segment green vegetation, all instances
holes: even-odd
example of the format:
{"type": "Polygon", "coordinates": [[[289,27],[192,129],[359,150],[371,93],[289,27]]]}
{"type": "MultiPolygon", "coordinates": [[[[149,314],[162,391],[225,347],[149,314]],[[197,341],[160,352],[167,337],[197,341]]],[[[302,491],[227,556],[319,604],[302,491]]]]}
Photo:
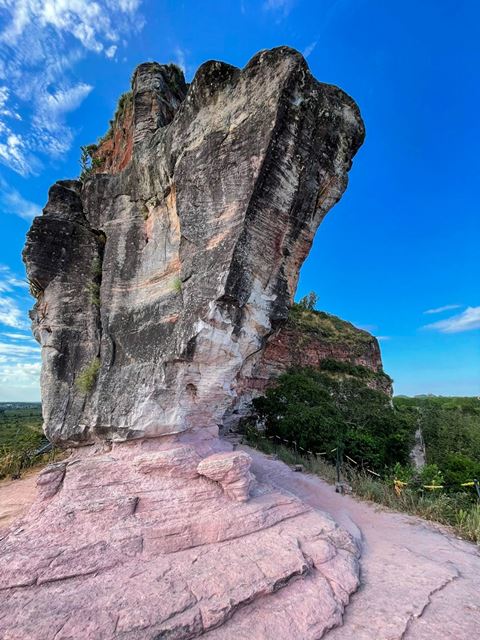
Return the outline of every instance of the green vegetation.
{"type": "Polygon", "coordinates": [[[104,161],[94,155],[98,148],[98,145],[94,144],[87,145],[81,146],[81,152],[80,161],[81,171],[79,179],[83,182],[93,173],[94,169],[100,167],[104,161]]]}
{"type": "Polygon", "coordinates": [[[102,260],[98,257],[92,261],[91,270],[92,281],[88,282],[85,288],[87,293],[89,294],[90,303],[95,306],[100,307],[101,301],[100,293],[101,289],[102,271],[102,260]]]}
{"type": "Polygon", "coordinates": [[[0,408],[0,478],[18,475],[21,467],[25,468],[39,461],[38,458],[32,458],[31,454],[41,446],[45,441],[42,429],[41,405],[34,403],[1,403],[0,408]]]}
{"type": "MultiPolygon", "coordinates": [[[[254,400],[253,405],[258,418],[265,426],[267,436],[277,436],[297,443],[300,448],[316,452],[330,451],[340,446],[347,455],[375,469],[381,470],[398,462],[405,464],[408,460],[413,441],[415,423],[411,416],[398,411],[391,404],[389,396],[366,386],[370,375],[364,367],[327,361],[322,366],[322,370],[304,369],[293,370],[279,377],[277,385],[267,391],[265,396],[254,400]]],[[[329,452],[327,457],[334,458],[329,452]]]]}
{"type": "Polygon", "coordinates": [[[178,277],[177,277],[173,279],[171,287],[172,287],[172,291],[173,291],[176,293],[181,293],[182,291],[182,282],[180,278],[178,277]]]}
{"type": "Polygon", "coordinates": [[[113,131],[116,123],[123,119],[126,113],[133,105],[133,92],[130,90],[120,95],[117,104],[116,110],[113,119],[109,123],[109,128],[105,134],[98,141],[98,147],[104,143],[110,139],[113,135],[113,131]]]}
{"type": "Polygon", "coordinates": [[[90,303],[95,306],[100,307],[101,300],[100,299],[100,284],[97,282],[89,282],[86,287],[86,290],[89,295],[90,303]]]}
{"type": "Polygon", "coordinates": [[[287,325],[307,335],[312,335],[332,343],[338,343],[344,345],[350,352],[355,353],[357,347],[358,353],[363,353],[365,349],[365,345],[372,343],[373,337],[367,332],[359,329],[350,323],[343,320],[335,316],[322,311],[317,311],[311,308],[312,300],[293,304],[289,314],[287,325]]]}
{"type": "Polygon", "coordinates": [[[362,371],[339,363],[328,363],[323,371],[292,371],[280,377],[276,387],[268,391],[265,397],[254,401],[257,423],[265,427],[260,430],[250,424],[245,434],[250,443],[268,453],[274,452],[288,464],[302,463],[307,471],[315,473],[331,483],[336,480],[335,458],[339,450],[341,477],[351,488],[355,495],[380,504],[453,527],[458,535],[480,545],[480,506],[473,480],[480,477],[480,400],[475,398],[397,397],[390,406],[383,394],[367,389],[362,371]],[[409,454],[413,433],[419,426],[425,438],[427,464],[419,473],[409,465],[409,454]]]}
{"type": "Polygon", "coordinates": [[[405,415],[409,414],[416,421],[416,425],[421,428],[426,450],[426,460],[429,465],[436,465],[442,477],[442,483],[449,488],[453,488],[476,477],[480,480],[480,399],[474,398],[424,396],[409,398],[399,396],[394,399],[395,407],[405,415]]]}
{"type": "Polygon", "coordinates": [[[100,359],[96,357],[80,372],[76,379],[75,383],[77,387],[81,392],[86,394],[90,392],[93,388],[96,382],[101,363],[100,364],[100,359]]]}

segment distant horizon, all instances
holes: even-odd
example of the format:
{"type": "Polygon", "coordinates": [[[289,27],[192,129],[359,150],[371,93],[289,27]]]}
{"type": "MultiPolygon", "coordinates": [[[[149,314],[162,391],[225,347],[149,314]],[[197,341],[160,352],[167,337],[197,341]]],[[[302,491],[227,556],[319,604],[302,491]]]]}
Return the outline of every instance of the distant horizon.
{"type": "Polygon", "coordinates": [[[354,160],[346,193],[322,223],[300,275],[296,300],[313,290],[319,295],[318,307],[372,333],[380,340],[384,370],[393,378],[396,395],[441,395],[451,397],[477,397],[480,393],[480,282],[478,199],[477,191],[479,132],[472,125],[471,105],[480,102],[480,86],[476,79],[480,61],[477,26],[480,21],[480,3],[469,0],[452,3],[406,1],[394,6],[376,1],[326,0],[320,4],[299,0],[242,0],[237,3],[211,2],[207,10],[191,0],[173,5],[146,0],[119,3],[100,0],[95,20],[88,11],[58,7],[44,15],[41,3],[12,3],[0,9],[0,51],[4,63],[0,70],[0,215],[3,233],[0,263],[0,402],[40,401],[40,348],[31,335],[27,313],[32,304],[20,255],[33,216],[40,215],[51,183],[79,175],[80,146],[93,142],[105,133],[120,95],[128,89],[132,70],[143,61],[176,62],[190,82],[197,68],[207,59],[219,59],[242,68],[258,50],[287,44],[303,53],[316,79],[339,86],[357,101],[366,125],[366,140],[354,160]]]}

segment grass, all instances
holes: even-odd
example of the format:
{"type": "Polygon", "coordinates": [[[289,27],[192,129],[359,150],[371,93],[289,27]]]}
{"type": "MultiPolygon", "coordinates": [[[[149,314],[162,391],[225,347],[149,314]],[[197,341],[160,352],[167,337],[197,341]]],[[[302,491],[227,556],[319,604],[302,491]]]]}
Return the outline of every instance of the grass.
{"type": "Polygon", "coordinates": [[[293,304],[289,314],[288,321],[289,326],[298,330],[305,335],[305,340],[310,335],[326,340],[332,343],[339,343],[346,346],[355,352],[355,347],[360,354],[363,353],[365,346],[371,343],[373,338],[369,333],[354,326],[354,325],[326,312],[305,308],[298,304],[293,304]]]}
{"type": "Polygon", "coordinates": [[[75,383],[80,392],[87,394],[94,388],[96,381],[100,367],[100,359],[96,357],[80,372],[76,379],[75,383]]]}
{"type": "Polygon", "coordinates": [[[97,282],[89,282],[86,287],[86,291],[89,295],[89,300],[91,304],[99,308],[101,303],[100,294],[100,284],[97,282]]]}
{"type": "MultiPolygon", "coordinates": [[[[452,527],[457,535],[480,546],[480,502],[472,502],[472,494],[461,491],[454,493],[427,493],[415,488],[404,488],[398,495],[394,488],[392,479],[377,479],[365,471],[359,471],[348,465],[342,465],[342,479],[350,485],[355,496],[387,507],[393,510],[403,512],[452,527]]],[[[336,480],[336,467],[322,459],[303,456],[282,445],[278,446],[254,429],[248,429],[246,436],[248,444],[268,454],[276,454],[279,459],[289,465],[302,464],[306,472],[317,475],[333,485],[336,480]]]]}
{"type": "Polygon", "coordinates": [[[177,293],[181,293],[182,291],[182,282],[180,278],[178,277],[177,277],[173,279],[171,286],[173,292],[177,293]]]}

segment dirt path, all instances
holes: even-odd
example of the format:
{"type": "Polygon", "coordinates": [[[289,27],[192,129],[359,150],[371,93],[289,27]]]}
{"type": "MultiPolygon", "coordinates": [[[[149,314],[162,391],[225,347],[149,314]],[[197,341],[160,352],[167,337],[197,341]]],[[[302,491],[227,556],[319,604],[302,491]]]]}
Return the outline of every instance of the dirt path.
{"type": "Polygon", "coordinates": [[[314,507],[328,512],[361,543],[362,551],[361,563],[362,585],[347,607],[343,626],[329,633],[328,640],[475,640],[480,637],[480,552],[475,545],[459,540],[445,531],[418,518],[381,510],[368,503],[337,494],[331,486],[315,476],[294,472],[282,462],[269,459],[258,452],[247,447],[241,447],[249,452],[254,460],[253,470],[258,479],[289,491],[314,507]]]}
{"type": "Polygon", "coordinates": [[[33,502],[36,495],[36,479],[39,472],[40,468],[33,468],[24,473],[21,479],[17,480],[9,480],[5,479],[0,481],[0,529],[6,527],[13,520],[20,516],[33,502]]]}

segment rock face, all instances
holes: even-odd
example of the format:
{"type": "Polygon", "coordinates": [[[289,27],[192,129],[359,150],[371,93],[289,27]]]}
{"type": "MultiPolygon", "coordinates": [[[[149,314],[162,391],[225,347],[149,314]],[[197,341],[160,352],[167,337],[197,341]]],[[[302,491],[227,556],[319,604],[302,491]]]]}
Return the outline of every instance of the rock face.
{"type": "Polygon", "coordinates": [[[139,66],[134,75],[131,97],[127,99],[111,133],[96,152],[99,168],[83,182],[65,180],[52,186],[43,216],[34,219],[23,255],[37,300],[32,316],[34,332],[42,347],[42,388],[45,429],[50,440],[70,444],[159,436],[200,428],[218,428],[239,402],[238,391],[260,358],[267,339],[286,318],[297,283],[298,273],[322,218],[344,192],[351,160],[363,140],[364,129],[356,104],[338,88],[315,81],[301,55],[287,47],[259,53],[241,70],[217,61],[203,64],[188,88],[179,69],[154,63],[139,66]]]}
{"type": "Polygon", "coordinates": [[[383,371],[381,354],[378,342],[374,336],[335,316],[322,312],[302,308],[295,304],[290,313],[288,322],[274,331],[268,338],[264,349],[260,357],[256,359],[250,367],[245,367],[237,388],[238,399],[231,411],[224,416],[223,431],[235,430],[241,418],[249,415],[252,399],[264,394],[267,388],[273,385],[279,376],[292,368],[309,368],[320,369],[327,359],[362,366],[371,372],[371,377],[365,379],[365,385],[392,396],[392,381],[383,371]]]}
{"type": "Polygon", "coordinates": [[[34,220],[23,252],[36,303],[32,315],[34,334],[42,345],[42,386],[45,427],[50,440],[76,446],[71,457],[40,474],[38,497],[27,516],[0,539],[0,636],[6,640],[141,640],[240,639],[317,640],[341,622],[344,608],[359,583],[357,549],[352,538],[325,514],[253,478],[250,456],[218,438],[218,425],[239,406],[246,381],[259,364],[267,340],[286,319],[301,267],[320,221],[344,191],[352,158],[364,138],[363,125],[354,102],[337,88],[316,82],[299,53],[283,48],[258,53],[242,71],[217,61],[202,65],[189,88],[177,67],[145,64],[135,71],[131,96],[124,99],[110,132],[95,153],[95,169],[82,181],[61,181],[52,186],[43,216],[34,220]]]}

